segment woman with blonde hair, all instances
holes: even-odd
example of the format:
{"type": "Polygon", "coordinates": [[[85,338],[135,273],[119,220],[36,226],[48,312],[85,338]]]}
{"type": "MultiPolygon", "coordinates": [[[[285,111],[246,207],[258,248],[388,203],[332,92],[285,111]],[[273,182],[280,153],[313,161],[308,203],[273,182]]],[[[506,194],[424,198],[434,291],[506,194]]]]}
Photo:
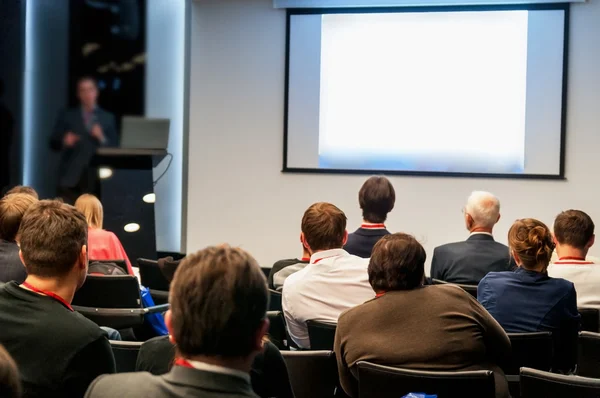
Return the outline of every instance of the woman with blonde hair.
{"type": "Polygon", "coordinates": [[[573,283],[560,278],[552,278],[548,276],[547,270],[555,246],[549,228],[540,221],[530,218],[516,221],[509,230],[508,239],[510,253],[519,267],[514,271],[500,272],[491,272],[482,279],[478,287],[478,300],[508,333],[521,333],[547,331],[552,332],[555,343],[555,360],[554,369],[568,371],[574,364],[574,357],[570,354],[576,351],[574,345],[576,341],[580,319],[577,307],[577,297],[573,283]]]}
{"type": "Polygon", "coordinates": [[[85,216],[88,224],[88,257],[93,260],[125,260],[129,274],[134,275],[132,267],[127,255],[121,243],[116,235],[112,232],[102,229],[103,225],[103,208],[101,202],[96,196],[89,194],[83,194],[75,201],[75,208],[85,216]]]}

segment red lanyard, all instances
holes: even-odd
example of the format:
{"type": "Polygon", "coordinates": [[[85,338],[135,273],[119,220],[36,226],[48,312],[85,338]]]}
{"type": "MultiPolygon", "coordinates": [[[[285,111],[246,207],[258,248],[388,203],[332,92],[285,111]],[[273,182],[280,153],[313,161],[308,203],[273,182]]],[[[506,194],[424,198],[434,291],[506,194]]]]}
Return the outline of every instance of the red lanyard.
{"type": "Polygon", "coordinates": [[[583,265],[594,264],[594,263],[590,261],[586,261],[586,259],[585,258],[570,256],[572,257],[566,256],[568,257],[561,257],[559,258],[559,262],[563,264],[581,264],[583,265]],[[564,261],[566,260],[573,260],[572,262],[564,261]]]}
{"type": "Polygon", "coordinates": [[[378,298],[379,298],[385,295],[387,293],[383,292],[381,293],[377,293],[375,297],[378,298]]]}
{"type": "Polygon", "coordinates": [[[384,229],[386,228],[384,224],[382,223],[378,223],[376,224],[363,224],[362,223],[361,228],[366,229],[384,229]]]}
{"type": "Polygon", "coordinates": [[[54,299],[59,302],[66,307],[71,311],[73,311],[73,309],[70,304],[66,302],[63,298],[56,294],[52,292],[41,290],[33,286],[27,282],[23,282],[22,285],[23,286],[36,293],[42,294],[54,299]]]}
{"type": "Polygon", "coordinates": [[[188,368],[194,368],[192,364],[190,362],[183,358],[177,358],[174,365],[181,366],[188,368]]]}
{"type": "Polygon", "coordinates": [[[315,260],[312,264],[316,264],[320,262],[322,260],[329,258],[339,257],[341,255],[339,254],[337,255],[336,255],[320,258],[315,260]]]}
{"type": "Polygon", "coordinates": [[[304,257],[300,260],[303,262],[308,262],[310,261],[310,257],[304,257]]]}

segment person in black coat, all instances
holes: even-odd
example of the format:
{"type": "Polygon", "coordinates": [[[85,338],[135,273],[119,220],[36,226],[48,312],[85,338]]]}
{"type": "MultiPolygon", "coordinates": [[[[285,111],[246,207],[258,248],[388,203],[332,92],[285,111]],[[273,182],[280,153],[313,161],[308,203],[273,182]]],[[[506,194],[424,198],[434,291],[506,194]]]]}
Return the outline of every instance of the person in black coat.
{"type": "Polygon", "coordinates": [[[431,277],[445,282],[469,285],[477,285],[483,277],[492,272],[511,271],[515,266],[514,262],[510,257],[508,246],[495,241],[492,234],[493,228],[500,218],[500,202],[492,193],[478,191],[471,194],[464,210],[465,224],[470,233],[469,238],[465,241],[446,244],[434,249],[431,268],[431,277]]]}
{"type": "Polygon", "coordinates": [[[97,182],[96,176],[90,172],[89,166],[99,146],[116,146],[118,141],[115,118],[113,114],[97,106],[98,88],[94,78],[85,76],[79,79],[77,86],[81,106],[62,111],[58,117],[55,125],[50,144],[52,149],[60,152],[61,156],[59,167],[59,178],[57,192],[65,201],[72,204],[82,193],[94,193],[97,182]]]}

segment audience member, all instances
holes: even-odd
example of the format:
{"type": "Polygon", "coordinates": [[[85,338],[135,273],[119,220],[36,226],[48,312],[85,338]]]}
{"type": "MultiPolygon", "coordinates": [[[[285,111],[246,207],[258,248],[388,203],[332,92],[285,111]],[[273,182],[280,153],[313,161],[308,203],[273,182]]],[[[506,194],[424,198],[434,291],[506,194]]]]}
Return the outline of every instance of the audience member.
{"type": "Polygon", "coordinates": [[[21,386],[18,369],[14,361],[2,345],[0,345],[0,397],[7,398],[17,398],[21,397],[21,386]]]}
{"type": "Polygon", "coordinates": [[[475,299],[458,287],[451,285],[424,286],[424,266],[426,254],[421,244],[410,235],[398,233],[383,237],[375,246],[368,267],[369,282],[377,295],[375,299],[344,312],[339,318],[335,340],[335,349],[342,388],[352,397],[358,397],[357,362],[363,361],[415,370],[450,371],[492,369],[496,375],[496,397],[509,397],[506,379],[497,365],[504,364],[510,354],[510,341],[500,326],[475,299]]]}
{"type": "Polygon", "coordinates": [[[578,307],[600,308],[600,265],[586,259],[588,252],[595,242],[594,230],[595,226],[589,215],[580,210],[569,210],[561,213],[556,217],[554,224],[554,239],[558,259],[548,267],[548,275],[568,280],[574,283],[577,294],[578,307]]]}
{"type": "Polygon", "coordinates": [[[360,228],[350,234],[344,248],[349,253],[364,258],[369,258],[374,246],[381,237],[390,234],[384,223],[386,221],[388,213],[394,208],[395,202],[395,191],[392,184],[386,177],[380,176],[372,176],[364,183],[359,192],[359,204],[363,214],[363,222],[360,228]]]}
{"type": "Polygon", "coordinates": [[[89,227],[88,234],[88,255],[91,260],[99,261],[106,260],[125,260],[127,266],[127,270],[130,275],[134,275],[131,263],[121,243],[116,235],[112,232],[102,229],[103,225],[103,208],[101,202],[96,196],[89,194],[83,194],[75,201],[75,208],[85,216],[89,227]]]}
{"type": "Polygon", "coordinates": [[[271,269],[268,279],[268,284],[270,289],[278,290],[278,291],[282,290],[285,280],[294,273],[304,269],[310,260],[310,254],[305,246],[303,244],[303,255],[301,259],[296,258],[290,259],[280,260],[275,263],[271,269]]]}
{"type": "Polygon", "coordinates": [[[492,234],[493,228],[500,218],[500,202],[493,194],[475,190],[468,199],[464,212],[464,218],[466,226],[470,233],[469,237],[466,241],[447,244],[438,247],[434,249],[431,267],[431,277],[437,279],[452,283],[471,285],[476,285],[487,273],[513,270],[515,264],[511,262],[508,247],[495,241],[492,234]]]}
{"type": "Polygon", "coordinates": [[[225,247],[210,247],[193,254],[189,255],[180,263],[171,286],[170,300],[171,308],[166,317],[172,343],[176,345],[178,358],[170,372],[159,377],[146,372],[129,373],[100,377],[90,387],[86,395],[91,398],[124,396],[149,398],[158,397],[200,397],[205,398],[228,397],[256,397],[251,386],[249,372],[256,355],[262,350],[264,337],[268,328],[266,316],[268,297],[266,280],[256,261],[247,253],[241,249],[225,247]]]}
{"type": "Polygon", "coordinates": [[[22,219],[19,231],[21,258],[29,275],[22,285],[11,281],[0,288],[0,341],[18,364],[26,397],[82,397],[90,383],[99,375],[115,372],[114,358],[105,332],[92,322],[73,310],[70,305],[76,290],[84,283],[87,272],[87,225],[84,216],[73,207],[56,201],[41,201],[31,206],[22,219]]]}
{"type": "Polygon", "coordinates": [[[330,203],[314,203],[305,212],[302,221],[302,232],[301,239],[311,256],[309,265],[288,277],[285,282],[282,294],[282,306],[291,340],[301,348],[310,348],[310,344],[306,322],[310,320],[335,323],[342,312],[375,297],[369,284],[367,270],[368,260],[350,254],[342,248],[347,239],[346,216],[340,209],[330,203]]]}
{"type": "Polygon", "coordinates": [[[573,283],[559,278],[548,277],[547,270],[554,247],[551,233],[546,225],[536,219],[522,219],[516,221],[509,230],[508,239],[511,254],[519,267],[513,272],[492,272],[483,278],[478,287],[478,300],[501,325],[508,333],[518,333],[544,331],[551,331],[556,342],[557,368],[564,370],[573,365],[573,358],[566,358],[564,352],[575,351],[572,343],[576,340],[580,319],[577,307],[577,296],[573,283]]]}
{"type": "MultiPolygon", "coordinates": [[[[253,391],[261,398],[294,398],[292,391],[286,365],[282,356],[278,348],[265,338],[263,352],[259,353],[252,364],[250,372],[250,377],[253,391]]],[[[139,353],[136,366],[136,371],[146,371],[156,375],[162,375],[169,372],[173,365],[176,355],[176,346],[171,343],[168,336],[161,336],[149,340],[142,344],[139,353]]]]}
{"type": "Polygon", "coordinates": [[[19,256],[19,247],[17,243],[17,235],[21,221],[26,211],[38,200],[28,194],[14,193],[5,196],[0,201],[0,282],[4,282],[15,281],[19,284],[26,280],[27,274],[26,270],[19,256]]]}
{"type": "Polygon", "coordinates": [[[37,192],[32,188],[28,186],[25,186],[19,185],[12,188],[6,192],[6,195],[15,194],[25,194],[29,195],[33,197],[37,200],[39,200],[39,197],[37,192]]]}

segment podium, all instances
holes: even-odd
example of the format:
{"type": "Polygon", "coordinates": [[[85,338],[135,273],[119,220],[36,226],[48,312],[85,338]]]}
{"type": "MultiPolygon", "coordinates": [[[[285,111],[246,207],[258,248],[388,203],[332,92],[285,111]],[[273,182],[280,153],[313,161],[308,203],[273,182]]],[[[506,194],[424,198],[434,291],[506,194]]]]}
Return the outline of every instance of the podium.
{"type": "Polygon", "coordinates": [[[154,259],[157,257],[156,240],[155,207],[153,201],[147,201],[149,193],[154,195],[153,168],[164,159],[167,154],[167,150],[114,148],[103,147],[98,149],[91,166],[99,170],[104,169],[100,175],[99,192],[104,211],[104,229],[116,234],[126,251],[133,266],[139,257],[154,259]],[[135,230],[135,224],[139,225],[139,229],[135,230]]]}

